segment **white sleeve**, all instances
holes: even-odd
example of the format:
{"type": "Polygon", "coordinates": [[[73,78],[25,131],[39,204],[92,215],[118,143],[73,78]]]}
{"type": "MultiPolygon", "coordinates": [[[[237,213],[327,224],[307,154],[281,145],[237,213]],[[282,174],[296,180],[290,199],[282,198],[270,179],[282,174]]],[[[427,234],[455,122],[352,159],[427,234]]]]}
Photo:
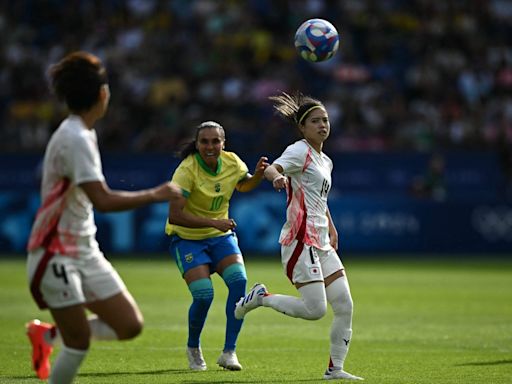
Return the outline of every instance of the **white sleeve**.
{"type": "Polygon", "coordinates": [[[68,159],[68,174],[73,183],[76,185],[86,182],[95,181],[104,181],[105,179],[102,170],[101,160],[98,148],[96,142],[92,136],[77,136],[69,150],[67,155],[68,159]]]}
{"type": "Polygon", "coordinates": [[[303,143],[299,141],[287,147],[280,157],[273,162],[279,165],[283,168],[283,173],[288,174],[292,174],[298,172],[302,172],[304,166],[305,158],[307,151],[307,146],[303,143]]]}

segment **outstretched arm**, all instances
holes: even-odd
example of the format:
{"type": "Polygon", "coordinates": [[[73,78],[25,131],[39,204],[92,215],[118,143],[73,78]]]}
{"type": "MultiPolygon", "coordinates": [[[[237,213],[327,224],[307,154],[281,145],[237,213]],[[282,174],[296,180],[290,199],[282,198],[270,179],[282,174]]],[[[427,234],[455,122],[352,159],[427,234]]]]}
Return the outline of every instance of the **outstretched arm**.
{"type": "Polygon", "coordinates": [[[129,191],[111,190],[104,181],[93,181],[80,184],[79,187],[86,193],[94,208],[101,212],[111,212],[127,210],[137,208],[152,203],[168,201],[181,195],[181,189],[171,182],[167,182],[153,188],[136,191],[129,191]]]}
{"type": "Polygon", "coordinates": [[[263,177],[265,169],[269,166],[267,157],[260,157],[260,158],[257,164],[253,175],[249,174],[242,180],[236,185],[236,189],[240,192],[248,192],[256,188],[260,183],[263,177]]]}

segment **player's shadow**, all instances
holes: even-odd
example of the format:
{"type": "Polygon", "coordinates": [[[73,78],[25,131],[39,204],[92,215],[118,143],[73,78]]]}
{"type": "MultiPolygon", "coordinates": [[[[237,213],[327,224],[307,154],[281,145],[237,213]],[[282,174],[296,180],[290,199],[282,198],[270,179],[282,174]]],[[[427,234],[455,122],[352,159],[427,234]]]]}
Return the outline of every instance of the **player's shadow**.
{"type": "MultiPolygon", "coordinates": [[[[177,374],[189,374],[196,375],[200,372],[193,371],[189,369],[160,369],[162,370],[140,371],[125,371],[88,373],[80,373],[77,377],[105,377],[123,375],[128,375],[132,376],[141,375],[154,375],[177,374]]],[[[265,379],[254,380],[248,379],[249,380],[240,379],[233,381],[229,380],[227,381],[225,376],[217,380],[209,378],[208,383],[212,384],[216,383],[223,384],[229,383],[250,384],[273,383],[299,383],[318,382],[318,379],[305,379],[299,380],[295,379],[285,380],[280,379],[279,381],[272,379],[265,380],[265,379]]],[[[180,384],[205,384],[204,380],[200,381],[192,380],[180,380],[180,384]]],[[[218,370],[219,373],[228,371],[222,370],[218,370]]],[[[212,371],[209,372],[211,375],[212,371]]]]}
{"type": "MultiPolygon", "coordinates": [[[[177,374],[197,374],[199,373],[188,369],[160,369],[162,370],[140,371],[121,371],[111,372],[81,373],[76,377],[97,377],[95,378],[123,375],[128,375],[132,376],[141,375],[154,375],[177,374]]],[[[277,382],[282,383],[303,383],[323,381],[318,379],[304,379],[300,380],[294,379],[286,380],[281,379],[277,381],[273,379],[246,380],[242,379],[235,382],[237,383],[244,384],[275,383],[277,382]]],[[[15,380],[25,380],[34,376],[21,375],[17,376],[0,376],[0,378],[15,380]]],[[[226,381],[226,377],[210,380],[209,383],[235,383],[234,381],[226,381]]],[[[181,380],[180,384],[204,384],[206,381],[185,380],[181,380]]],[[[223,370],[219,370],[219,372],[223,372],[223,370]]]]}
{"type": "Polygon", "coordinates": [[[77,377],[103,377],[123,375],[131,375],[129,376],[138,375],[152,375],[173,374],[177,374],[194,373],[189,369],[162,369],[160,370],[136,371],[123,371],[107,372],[103,372],[79,373],[77,377]]]}
{"type": "MultiPolygon", "coordinates": [[[[262,379],[256,380],[246,380],[240,379],[236,381],[227,381],[225,378],[220,380],[209,380],[208,383],[212,384],[216,383],[223,384],[229,383],[246,384],[272,383],[297,383],[318,382],[322,382],[326,380],[318,379],[304,379],[300,380],[292,379],[286,380],[280,379],[277,381],[274,379],[270,379],[266,380],[262,379]]],[[[204,381],[189,381],[185,380],[179,382],[182,384],[204,384],[204,381]]]]}
{"type": "MultiPolygon", "coordinates": [[[[321,382],[326,381],[321,379],[316,378],[312,379],[288,379],[290,380],[284,379],[280,379],[276,381],[276,379],[257,379],[259,380],[249,379],[245,380],[242,378],[238,378],[234,381],[227,379],[224,375],[224,377],[218,379],[213,379],[212,380],[210,376],[208,383],[211,384],[217,383],[222,384],[230,383],[245,384],[275,383],[298,383],[321,382]]],[[[187,380],[183,380],[179,382],[182,384],[204,384],[204,381],[187,380]]],[[[223,372],[222,370],[218,372],[223,372]]]]}
{"type": "MultiPolygon", "coordinates": [[[[196,375],[201,373],[187,369],[162,369],[160,370],[134,371],[97,372],[87,372],[78,374],[77,378],[84,377],[82,378],[89,377],[95,378],[108,377],[123,375],[137,376],[138,375],[155,375],[178,374],[189,374],[196,375]]],[[[290,380],[280,379],[277,381],[274,379],[263,379],[253,380],[251,379],[245,380],[241,378],[235,381],[227,380],[225,376],[218,379],[209,379],[208,383],[214,384],[215,383],[223,384],[230,383],[250,384],[271,383],[306,383],[324,381],[316,378],[312,379],[288,379],[290,380]]],[[[15,380],[24,380],[33,376],[22,375],[17,376],[9,376],[11,377],[0,376],[0,378],[3,378],[15,380]]],[[[204,384],[206,381],[186,380],[180,380],[180,384],[204,384]]],[[[219,373],[228,372],[224,370],[218,370],[219,373]]],[[[209,371],[210,375],[213,371],[209,371]]]]}
{"type": "Polygon", "coordinates": [[[512,360],[498,360],[496,361],[491,361],[483,362],[485,361],[477,362],[472,362],[468,363],[456,364],[456,366],[486,366],[497,365],[512,364],[512,360]]]}
{"type": "MultiPolygon", "coordinates": [[[[141,371],[121,371],[111,372],[83,373],[79,373],[77,377],[105,377],[121,375],[131,375],[129,376],[138,375],[149,375],[176,374],[193,373],[193,371],[186,369],[161,369],[163,370],[141,371]]],[[[6,376],[0,375],[0,383],[3,383],[2,379],[19,380],[25,381],[29,378],[36,378],[31,374],[29,375],[20,375],[6,376]]]]}

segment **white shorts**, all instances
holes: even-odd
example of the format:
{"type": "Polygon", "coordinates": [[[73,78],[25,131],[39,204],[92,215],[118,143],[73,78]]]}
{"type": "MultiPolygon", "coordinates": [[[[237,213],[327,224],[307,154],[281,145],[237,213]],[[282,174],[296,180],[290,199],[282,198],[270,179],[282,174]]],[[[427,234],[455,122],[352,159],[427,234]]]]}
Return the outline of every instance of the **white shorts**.
{"type": "Polygon", "coordinates": [[[56,309],[106,299],[127,289],[119,275],[100,250],[95,239],[88,240],[90,246],[87,252],[81,252],[78,258],[49,253],[43,247],[28,253],[27,271],[31,292],[40,309],[49,308],[56,309]]]}
{"type": "Polygon", "coordinates": [[[342,263],[336,251],[332,248],[327,251],[321,250],[294,240],[289,246],[281,245],[282,262],[285,273],[293,284],[298,283],[305,283],[315,281],[324,281],[324,277],[327,277],[344,268],[342,263]]]}

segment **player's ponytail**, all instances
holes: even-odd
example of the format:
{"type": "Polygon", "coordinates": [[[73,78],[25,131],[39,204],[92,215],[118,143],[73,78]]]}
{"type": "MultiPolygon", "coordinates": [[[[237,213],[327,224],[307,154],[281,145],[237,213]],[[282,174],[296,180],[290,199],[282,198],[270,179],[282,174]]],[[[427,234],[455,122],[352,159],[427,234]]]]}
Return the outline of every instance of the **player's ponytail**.
{"type": "Polygon", "coordinates": [[[268,98],[274,102],[274,109],[279,115],[293,124],[298,126],[304,123],[305,120],[311,111],[320,107],[325,108],[322,102],[309,96],[306,96],[299,92],[292,95],[282,92],[281,95],[273,96],[268,98]]]}

